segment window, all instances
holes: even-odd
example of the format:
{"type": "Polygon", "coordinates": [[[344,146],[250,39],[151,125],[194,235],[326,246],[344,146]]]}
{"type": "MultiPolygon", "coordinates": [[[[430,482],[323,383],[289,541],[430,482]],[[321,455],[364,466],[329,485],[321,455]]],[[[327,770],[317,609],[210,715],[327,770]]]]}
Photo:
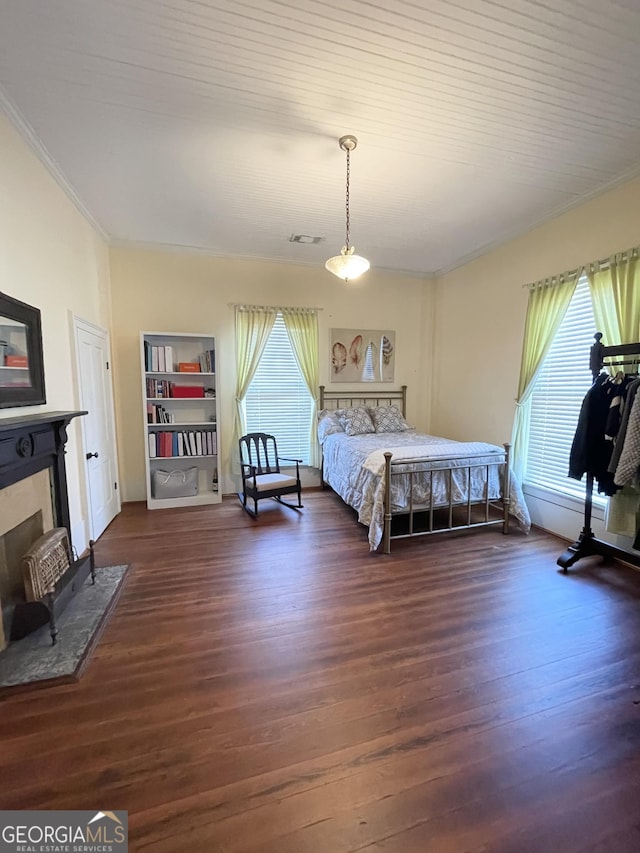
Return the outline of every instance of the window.
{"type": "Polygon", "coordinates": [[[309,464],[309,442],[313,402],[292,350],[282,314],[279,312],[244,402],[247,432],[267,432],[275,435],[280,455],[303,460],[304,464],[309,464]]]}
{"type": "Polygon", "coordinates": [[[525,483],[584,499],[584,483],[567,477],[570,451],[582,402],[593,380],[589,368],[589,353],[596,329],[587,278],[580,278],[568,309],[539,373],[532,396],[529,442],[525,483]]]}

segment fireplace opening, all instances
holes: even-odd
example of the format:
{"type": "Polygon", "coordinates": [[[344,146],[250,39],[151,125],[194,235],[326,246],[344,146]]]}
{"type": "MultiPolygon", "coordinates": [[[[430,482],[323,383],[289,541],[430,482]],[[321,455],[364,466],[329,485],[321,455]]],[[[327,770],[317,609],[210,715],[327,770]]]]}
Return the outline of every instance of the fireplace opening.
{"type": "Polygon", "coordinates": [[[3,607],[25,600],[25,588],[21,565],[21,559],[31,546],[43,533],[43,512],[39,510],[0,537],[0,597],[3,607]]]}

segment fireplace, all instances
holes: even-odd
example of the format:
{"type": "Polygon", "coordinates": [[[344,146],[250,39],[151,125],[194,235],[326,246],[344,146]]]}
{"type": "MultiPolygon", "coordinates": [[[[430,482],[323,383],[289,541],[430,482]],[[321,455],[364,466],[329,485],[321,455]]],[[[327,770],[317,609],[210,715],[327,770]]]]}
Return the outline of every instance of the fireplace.
{"type": "MultiPolygon", "coordinates": [[[[65,527],[71,537],[64,448],[67,438],[67,428],[72,418],[87,413],[82,411],[67,412],[49,412],[12,418],[0,419],[0,610],[19,595],[20,557],[40,535],[55,527],[65,527]]],[[[7,644],[0,618],[0,651],[7,644]]]]}

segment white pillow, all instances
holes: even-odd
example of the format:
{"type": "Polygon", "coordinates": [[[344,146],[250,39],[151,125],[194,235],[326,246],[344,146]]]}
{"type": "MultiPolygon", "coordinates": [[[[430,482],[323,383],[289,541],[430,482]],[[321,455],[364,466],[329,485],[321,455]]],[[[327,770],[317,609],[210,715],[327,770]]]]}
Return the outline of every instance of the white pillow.
{"type": "Polygon", "coordinates": [[[339,421],[347,435],[351,436],[372,433],[376,432],[368,408],[361,406],[338,410],[338,417],[339,421]]]}
{"type": "Polygon", "coordinates": [[[370,416],[375,428],[376,433],[398,432],[405,431],[411,428],[396,405],[390,405],[386,407],[379,406],[369,409],[370,416]]]}
{"type": "Polygon", "coordinates": [[[318,428],[317,426],[318,441],[322,444],[327,436],[340,432],[344,432],[343,428],[340,423],[336,411],[324,409],[318,413],[318,428]]]}

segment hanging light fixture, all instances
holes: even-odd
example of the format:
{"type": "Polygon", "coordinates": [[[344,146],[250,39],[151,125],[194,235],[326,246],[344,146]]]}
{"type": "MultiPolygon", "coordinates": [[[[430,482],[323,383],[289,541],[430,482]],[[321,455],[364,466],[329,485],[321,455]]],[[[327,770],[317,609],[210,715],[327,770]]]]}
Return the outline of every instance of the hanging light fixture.
{"type": "Polygon", "coordinates": [[[340,254],[327,260],[325,264],[326,269],[346,282],[357,278],[370,268],[370,263],[366,258],[354,254],[354,247],[349,245],[350,233],[349,185],[350,181],[350,154],[357,146],[357,138],[352,135],[345,135],[339,139],[339,147],[346,152],[346,240],[340,254]]]}

